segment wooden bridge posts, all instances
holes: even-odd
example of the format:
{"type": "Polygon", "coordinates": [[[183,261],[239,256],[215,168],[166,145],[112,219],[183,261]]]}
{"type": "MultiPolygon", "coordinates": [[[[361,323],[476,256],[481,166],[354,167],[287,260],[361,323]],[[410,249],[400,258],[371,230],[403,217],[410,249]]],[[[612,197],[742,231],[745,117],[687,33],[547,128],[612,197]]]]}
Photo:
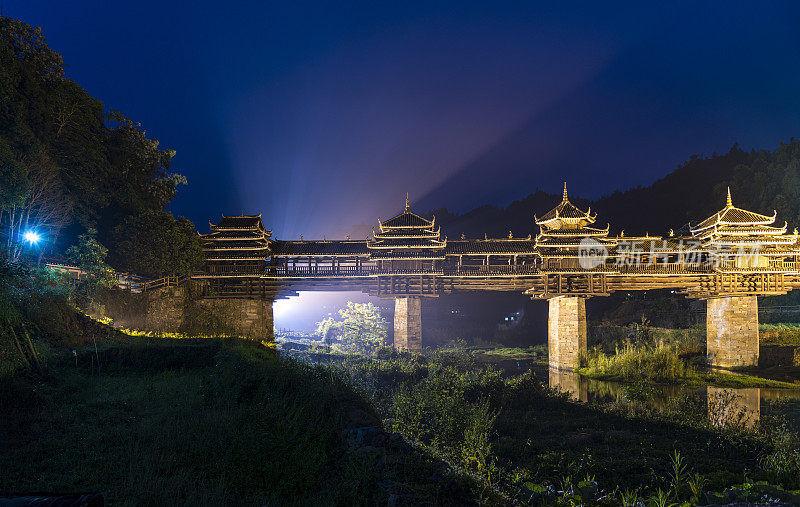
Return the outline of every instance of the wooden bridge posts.
{"type": "Polygon", "coordinates": [[[732,296],[728,297],[712,298],[707,300],[707,357],[710,365],[719,367],[728,368],[734,367],[757,366],[759,354],[758,311],[757,296],[732,296]]]}
{"type": "Polygon", "coordinates": [[[587,351],[587,336],[585,298],[572,296],[558,296],[549,299],[548,338],[549,356],[549,365],[551,369],[561,369],[572,370],[578,365],[579,353],[587,351]]]}
{"type": "Polygon", "coordinates": [[[398,350],[403,350],[420,351],[422,347],[421,304],[421,297],[408,296],[395,298],[394,325],[394,348],[398,350]]]}

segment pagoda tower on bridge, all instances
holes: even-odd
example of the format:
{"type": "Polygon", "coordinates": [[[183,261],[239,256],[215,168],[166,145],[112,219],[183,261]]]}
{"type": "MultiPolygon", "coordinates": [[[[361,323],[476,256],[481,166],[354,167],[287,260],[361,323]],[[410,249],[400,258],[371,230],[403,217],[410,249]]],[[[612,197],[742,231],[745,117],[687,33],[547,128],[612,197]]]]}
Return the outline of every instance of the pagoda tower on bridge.
{"type": "Polygon", "coordinates": [[[410,211],[409,197],[407,193],[404,211],[396,216],[385,221],[379,221],[379,233],[373,227],[373,236],[367,243],[371,259],[377,261],[378,270],[384,272],[414,274],[434,274],[441,269],[445,256],[446,239],[441,239],[440,229],[435,229],[435,216],[431,221],[410,211]]]}
{"type": "Polygon", "coordinates": [[[542,260],[540,268],[542,272],[579,273],[592,269],[598,271],[603,269],[608,253],[616,244],[615,240],[608,238],[609,225],[604,230],[590,226],[596,222],[596,215],[591,215],[591,208],[587,211],[582,211],[569,201],[565,181],[561,203],[540,218],[534,216],[535,222],[540,228],[540,232],[536,237],[536,247],[542,260]],[[599,255],[594,256],[591,250],[599,255]]]}
{"type": "Polygon", "coordinates": [[[557,206],[540,218],[533,217],[541,232],[536,236],[536,248],[541,259],[540,271],[544,274],[543,292],[527,290],[535,297],[546,298],[549,302],[548,332],[549,364],[552,369],[571,369],[577,365],[579,354],[587,348],[587,336],[585,298],[593,295],[606,293],[605,284],[606,261],[616,242],[608,237],[609,225],[604,229],[593,227],[597,216],[591,214],[591,209],[584,212],[569,201],[565,181],[562,200],[557,206]]]}
{"type": "Polygon", "coordinates": [[[780,227],[774,227],[777,211],[770,217],[734,206],[729,187],[724,208],[690,229],[693,239],[699,242],[706,261],[716,273],[713,279],[713,285],[701,288],[697,295],[707,300],[707,329],[706,336],[707,358],[710,364],[723,367],[757,366],[759,357],[758,295],[785,293],[788,289],[785,285],[785,271],[796,269],[798,258],[798,231],[786,235],[787,223],[780,227]]]}
{"type": "Polygon", "coordinates": [[[435,217],[430,220],[411,212],[409,198],[407,193],[404,211],[396,216],[385,221],[379,221],[379,232],[373,231],[373,237],[366,242],[371,259],[376,261],[379,274],[387,272],[388,276],[378,276],[377,284],[379,294],[387,287],[386,293],[395,300],[394,323],[394,348],[401,349],[420,350],[422,346],[422,334],[421,311],[422,297],[435,296],[435,275],[441,272],[445,259],[446,239],[441,239],[440,230],[435,228],[435,217]],[[418,286],[413,287],[408,283],[411,278],[418,279],[418,286]]]}
{"type": "Polygon", "coordinates": [[[787,222],[781,227],[774,227],[777,211],[771,216],[764,215],[739,208],[733,205],[730,189],[728,187],[726,204],[724,208],[690,229],[692,236],[699,242],[703,250],[709,252],[709,261],[717,271],[730,272],[774,269],[781,272],[784,268],[783,264],[787,256],[792,256],[793,261],[797,249],[798,237],[797,233],[787,235],[787,222]]]}
{"type": "Polygon", "coordinates": [[[206,234],[199,234],[205,256],[205,277],[259,277],[265,273],[267,261],[271,255],[271,242],[272,230],[266,230],[262,222],[261,215],[243,215],[237,216],[223,215],[220,221],[215,224],[209,222],[211,232],[206,234]]]}

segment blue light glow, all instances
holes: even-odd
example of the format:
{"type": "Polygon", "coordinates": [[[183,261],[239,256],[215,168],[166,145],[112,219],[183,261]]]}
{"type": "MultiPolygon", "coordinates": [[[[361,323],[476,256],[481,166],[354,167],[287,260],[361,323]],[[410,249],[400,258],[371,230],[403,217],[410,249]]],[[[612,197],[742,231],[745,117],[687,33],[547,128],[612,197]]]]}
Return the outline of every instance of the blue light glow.
{"type": "Polygon", "coordinates": [[[37,232],[33,231],[26,231],[24,234],[24,239],[32,245],[34,245],[38,243],[41,239],[41,237],[37,232]]]}

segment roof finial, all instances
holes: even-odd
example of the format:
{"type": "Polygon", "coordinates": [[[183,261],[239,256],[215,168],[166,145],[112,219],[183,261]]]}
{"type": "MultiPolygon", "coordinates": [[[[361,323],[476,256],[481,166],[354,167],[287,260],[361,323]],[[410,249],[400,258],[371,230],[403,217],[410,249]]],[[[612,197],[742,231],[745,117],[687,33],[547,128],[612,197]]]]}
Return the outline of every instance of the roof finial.
{"type": "Polygon", "coordinates": [[[567,201],[568,200],[567,189],[567,184],[565,180],[564,184],[563,197],[563,201],[567,201]]]}
{"type": "Polygon", "coordinates": [[[727,192],[727,196],[726,205],[727,207],[731,207],[733,206],[732,201],[730,189],[730,188],[728,185],[727,192]]]}
{"type": "Polygon", "coordinates": [[[405,211],[409,211],[410,207],[409,197],[409,193],[407,192],[406,200],[405,205],[405,211]]]}

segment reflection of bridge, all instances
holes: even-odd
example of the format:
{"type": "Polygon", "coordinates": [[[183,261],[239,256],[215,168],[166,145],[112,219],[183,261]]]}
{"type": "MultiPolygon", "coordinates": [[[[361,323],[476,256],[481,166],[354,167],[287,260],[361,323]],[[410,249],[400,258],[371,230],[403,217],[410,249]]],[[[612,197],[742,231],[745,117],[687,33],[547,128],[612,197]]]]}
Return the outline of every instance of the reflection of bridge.
{"type": "Polygon", "coordinates": [[[471,291],[519,291],[550,302],[549,341],[551,366],[570,369],[586,346],[585,299],[618,291],[670,289],[689,297],[707,300],[708,354],[710,363],[723,367],[754,365],[758,358],[758,311],[756,296],[782,294],[800,285],[800,247],[797,230],[787,234],[787,226],[774,227],[775,218],[734,207],[730,195],[724,208],[692,228],[689,236],[609,236],[609,228],[593,227],[597,215],[579,209],[569,201],[565,187],[561,203],[540,218],[533,217],[540,230],[536,237],[483,239],[448,240],[431,221],[411,211],[407,198],[404,212],[379,224],[367,240],[275,240],[263,226],[260,215],[225,216],[202,237],[206,259],[203,271],[193,276],[206,298],[261,299],[268,304],[275,299],[306,290],[356,290],[395,300],[395,347],[417,349],[421,347],[421,298],[471,291]]]}
{"type": "MultiPolygon", "coordinates": [[[[772,388],[723,388],[708,385],[701,389],[705,396],[707,415],[712,424],[719,427],[734,426],[750,428],[757,426],[761,415],[761,402],[782,399],[793,400],[800,398],[800,394],[795,390],[772,388]]],[[[549,372],[549,386],[568,394],[574,400],[584,402],[609,396],[618,400],[627,398],[625,391],[625,383],[605,382],[588,379],[572,371],[554,369],[549,372]],[[594,389],[589,385],[594,383],[594,389]],[[598,389],[598,384],[603,386],[598,389]]],[[[689,393],[688,387],[661,385],[662,389],[671,391],[662,393],[649,397],[645,403],[658,410],[666,410],[670,404],[670,400],[689,393]]],[[[702,394],[698,389],[697,394],[702,394]]]]}

